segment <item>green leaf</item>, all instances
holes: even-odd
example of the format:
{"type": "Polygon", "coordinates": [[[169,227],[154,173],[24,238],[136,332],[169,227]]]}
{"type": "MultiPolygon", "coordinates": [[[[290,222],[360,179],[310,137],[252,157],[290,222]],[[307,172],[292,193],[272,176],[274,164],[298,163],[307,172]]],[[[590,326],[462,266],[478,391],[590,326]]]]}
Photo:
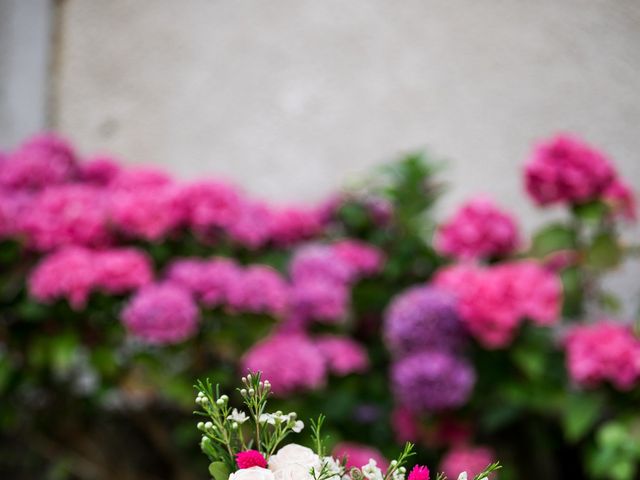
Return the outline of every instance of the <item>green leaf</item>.
{"type": "Polygon", "coordinates": [[[209,465],[209,472],[212,477],[216,480],[228,480],[230,473],[228,467],[222,462],[214,462],[209,465]]]}
{"type": "Polygon", "coordinates": [[[577,267],[571,267],[561,272],[561,280],[563,284],[563,315],[573,318],[579,316],[582,312],[583,291],[582,286],[582,273],[577,267]]]}
{"type": "Polygon", "coordinates": [[[51,362],[53,367],[58,373],[66,373],[74,363],[78,352],[78,341],[77,336],[72,332],[70,331],[54,337],[51,341],[51,362]]]}
{"type": "Polygon", "coordinates": [[[532,240],[531,253],[537,257],[542,257],[554,251],[570,249],[575,248],[576,236],[574,231],[566,226],[561,224],[552,224],[535,233],[532,240]]]}
{"type": "Polygon", "coordinates": [[[547,355],[546,351],[539,348],[535,345],[522,345],[514,348],[512,355],[514,361],[522,371],[526,373],[529,378],[534,379],[539,379],[545,372],[547,355]]]}
{"type": "Polygon", "coordinates": [[[612,233],[605,232],[596,236],[587,251],[586,259],[588,265],[597,270],[605,270],[613,268],[620,264],[622,257],[622,250],[615,237],[612,233]]]}
{"type": "Polygon", "coordinates": [[[584,393],[577,393],[569,395],[567,399],[563,421],[565,434],[568,440],[572,442],[576,442],[586,435],[595,424],[599,418],[604,406],[604,398],[598,394],[584,393]]]}
{"type": "Polygon", "coordinates": [[[598,201],[594,201],[583,204],[573,206],[573,212],[582,222],[593,224],[599,223],[608,212],[608,206],[604,202],[598,201]]]}

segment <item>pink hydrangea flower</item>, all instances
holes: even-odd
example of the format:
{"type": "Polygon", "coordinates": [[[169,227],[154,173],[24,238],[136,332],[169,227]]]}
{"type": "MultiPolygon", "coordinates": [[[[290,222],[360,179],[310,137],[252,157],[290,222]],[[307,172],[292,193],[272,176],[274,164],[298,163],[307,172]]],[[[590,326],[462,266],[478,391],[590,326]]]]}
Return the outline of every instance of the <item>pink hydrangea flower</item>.
{"type": "Polygon", "coordinates": [[[323,223],[318,211],[311,209],[304,209],[292,207],[274,209],[271,221],[271,237],[274,243],[280,246],[289,246],[300,241],[312,238],[320,234],[323,229],[323,223]]]}
{"type": "Polygon", "coordinates": [[[36,190],[70,181],[76,175],[76,154],[68,142],[53,134],[43,134],[32,137],[17,149],[9,154],[5,160],[0,163],[0,187],[15,189],[32,189],[36,190]]]}
{"type": "Polygon", "coordinates": [[[121,320],[130,333],[148,343],[161,345],[179,343],[188,339],[196,333],[198,326],[198,309],[189,292],[181,287],[168,283],[147,285],[139,290],[129,301],[121,313],[121,320]]]}
{"type": "Polygon", "coordinates": [[[332,456],[337,459],[347,458],[346,465],[347,469],[354,468],[360,468],[368,464],[370,459],[373,459],[377,464],[377,465],[383,472],[387,470],[389,466],[389,462],[378,449],[367,445],[353,442],[339,442],[334,448],[332,452],[332,456]]]}
{"type": "Polygon", "coordinates": [[[269,267],[261,265],[253,265],[242,271],[238,280],[231,285],[228,294],[228,303],[231,308],[243,312],[266,313],[278,316],[284,313],[288,305],[288,286],[284,280],[277,271],[269,267]]]}
{"type": "Polygon", "coordinates": [[[204,181],[187,185],[182,189],[181,198],[189,225],[198,230],[206,230],[214,227],[225,228],[234,223],[238,217],[241,207],[241,198],[239,193],[233,186],[220,182],[204,181]]]}
{"type": "Polygon", "coordinates": [[[581,203],[599,198],[608,187],[615,177],[615,172],[608,158],[602,153],[578,138],[570,135],[559,135],[538,145],[535,149],[525,168],[525,179],[527,192],[538,205],[546,205],[556,203],[581,203]]]}
{"type": "Polygon", "coordinates": [[[332,247],[328,245],[316,244],[308,244],[296,250],[289,266],[290,275],[294,283],[300,283],[312,281],[319,281],[328,282],[334,284],[347,284],[350,280],[353,274],[352,268],[348,264],[337,257],[332,247]]]}
{"type": "Polygon", "coordinates": [[[109,211],[110,219],[114,227],[128,236],[144,239],[150,241],[157,241],[163,238],[178,227],[184,219],[182,207],[179,201],[177,189],[170,185],[159,187],[142,187],[135,189],[110,189],[110,196],[109,211]]]}
{"type": "Polygon", "coordinates": [[[460,314],[469,332],[483,345],[488,348],[499,348],[507,346],[511,341],[521,320],[520,312],[515,297],[511,294],[510,284],[511,280],[507,271],[500,269],[478,269],[474,271],[467,267],[463,267],[436,277],[435,284],[443,288],[447,288],[447,282],[456,283],[460,290],[450,289],[458,298],[458,306],[460,314]],[[463,275],[468,283],[462,284],[458,282],[463,275]]]}
{"type": "Polygon", "coordinates": [[[81,181],[99,186],[107,186],[119,177],[123,175],[121,167],[117,161],[109,157],[101,156],[90,159],[90,160],[79,165],[79,177],[81,181]]]}
{"type": "Polygon", "coordinates": [[[32,200],[32,194],[25,191],[7,190],[0,188],[0,238],[16,237],[19,232],[19,227],[25,211],[29,206],[32,200]]]}
{"type": "Polygon", "coordinates": [[[428,467],[424,466],[417,465],[409,472],[408,480],[430,480],[430,473],[428,467]]]}
{"type": "Polygon", "coordinates": [[[47,303],[60,299],[66,298],[73,309],[78,310],[84,308],[90,293],[95,285],[97,273],[90,250],[80,247],[67,247],[45,256],[29,275],[28,288],[30,295],[40,302],[47,303]]]}
{"type": "Polygon", "coordinates": [[[460,263],[445,267],[437,271],[433,280],[433,284],[452,293],[459,299],[464,298],[472,293],[476,285],[481,279],[482,273],[482,269],[476,265],[460,263]]]}
{"type": "Polygon", "coordinates": [[[26,236],[30,245],[39,250],[44,251],[67,245],[96,246],[103,246],[109,243],[111,238],[108,228],[106,202],[102,191],[94,187],[83,185],[74,185],[70,184],[47,188],[33,196],[29,206],[24,211],[19,221],[19,231],[26,236]]]}
{"type": "Polygon", "coordinates": [[[120,294],[135,290],[150,283],[153,277],[151,262],[145,254],[133,248],[120,248],[95,251],[80,247],[66,247],[44,257],[32,272],[28,281],[30,294],[39,301],[46,303],[66,297],[73,309],[79,310],[85,307],[90,293],[98,290],[112,294],[120,294]]]}
{"type": "Polygon", "coordinates": [[[255,450],[249,450],[245,451],[239,452],[236,455],[236,462],[239,469],[245,469],[253,467],[267,468],[267,462],[263,455],[259,451],[255,450]]]}
{"type": "Polygon", "coordinates": [[[232,290],[238,288],[237,284],[240,282],[242,273],[240,267],[233,261],[226,258],[220,257],[207,260],[192,258],[180,259],[175,261],[169,266],[166,277],[169,281],[178,284],[192,292],[202,303],[209,307],[213,307],[226,304],[232,290]]]}
{"type": "Polygon", "coordinates": [[[325,335],[315,339],[315,343],[332,374],[342,376],[354,373],[361,373],[366,372],[369,368],[369,359],[366,349],[361,345],[349,338],[331,335],[325,335]]]}
{"type": "Polygon", "coordinates": [[[538,325],[549,325],[559,321],[562,298],[562,288],[559,278],[554,274],[533,261],[518,261],[485,268],[461,265],[446,268],[437,274],[434,280],[435,285],[448,290],[457,297],[459,312],[469,332],[483,345],[488,348],[502,348],[510,344],[523,318],[529,318],[538,325]]]}
{"type": "Polygon", "coordinates": [[[270,241],[271,233],[271,220],[272,214],[268,205],[262,202],[244,201],[240,206],[237,218],[228,226],[228,233],[231,239],[244,246],[251,249],[255,249],[263,246],[270,241]]]}
{"type": "Polygon", "coordinates": [[[301,334],[275,334],[255,344],[244,356],[242,360],[243,371],[261,371],[264,378],[268,378],[271,383],[274,394],[280,396],[287,396],[296,391],[317,389],[324,385],[327,373],[326,366],[321,353],[311,339],[301,334]]]}
{"type": "Polygon", "coordinates": [[[634,334],[630,326],[613,320],[604,320],[594,324],[575,327],[567,336],[565,343],[567,367],[571,377],[576,383],[588,387],[594,387],[603,382],[609,381],[620,390],[629,390],[638,384],[640,377],[640,340],[634,334]]]}
{"type": "Polygon", "coordinates": [[[337,258],[346,264],[352,271],[352,277],[356,278],[358,277],[371,275],[380,272],[384,262],[384,257],[381,251],[375,247],[356,240],[348,239],[334,243],[331,247],[337,258]]]}
{"type": "Polygon", "coordinates": [[[480,447],[460,446],[452,449],[445,455],[441,463],[440,470],[445,473],[448,477],[453,479],[458,477],[461,472],[467,472],[468,478],[472,478],[484,470],[489,465],[494,462],[494,454],[492,450],[486,447],[480,447]]]}
{"type": "Polygon", "coordinates": [[[171,177],[164,171],[151,167],[136,167],[124,169],[120,169],[117,175],[109,182],[109,186],[115,190],[125,190],[132,191],[140,189],[145,189],[164,187],[170,186],[174,183],[171,177]]]}
{"type": "Polygon", "coordinates": [[[560,318],[562,302],[562,284],[558,276],[551,271],[546,269],[536,262],[528,260],[503,264],[499,267],[510,280],[521,316],[525,317],[542,326],[556,324],[560,318]]]}
{"type": "Polygon", "coordinates": [[[306,280],[308,281],[299,282],[290,287],[289,294],[289,303],[291,316],[304,323],[314,320],[323,323],[333,324],[345,322],[350,301],[350,293],[345,285],[319,280],[306,280]]]}
{"type": "Polygon", "coordinates": [[[637,220],[637,212],[636,203],[633,191],[631,187],[621,180],[615,178],[603,192],[603,199],[610,204],[613,209],[614,213],[631,222],[637,220]]]}
{"type": "Polygon", "coordinates": [[[135,290],[152,282],[153,278],[153,270],[150,258],[143,252],[134,248],[119,248],[95,252],[92,254],[93,258],[93,264],[96,271],[95,288],[111,294],[120,294],[135,290]]]}
{"type": "Polygon", "coordinates": [[[505,256],[516,250],[520,242],[517,225],[513,217],[497,207],[491,200],[484,198],[475,198],[466,203],[448,220],[439,227],[434,243],[437,250],[442,254],[460,259],[486,258],[496,256],[505,256]]]}

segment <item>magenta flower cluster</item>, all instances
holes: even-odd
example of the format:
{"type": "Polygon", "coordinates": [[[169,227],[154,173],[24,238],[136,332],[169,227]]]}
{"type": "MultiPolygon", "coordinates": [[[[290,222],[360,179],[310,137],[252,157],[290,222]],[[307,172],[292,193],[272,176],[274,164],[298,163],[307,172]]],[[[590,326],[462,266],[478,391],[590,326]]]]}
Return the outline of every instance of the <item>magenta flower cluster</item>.
{"type": "Polygon", "coordinates": [[[163,172],[142,168],[124,168],[111,158],[99,157],[84,163],[67,142],[53,135],[41,135],[30,140],[13,151],[0,156],[0,198],[13,197],[21,199],[0,208],[0,234],[4,237],[23,237],[32,248],[41,251],[49,251],[67,245],[102,247],[114,244],[119,237],[156,242],[182,231],[191,231],[201,238],[213,242],[224,238],[247,249],[261,248],[267,245],[287,246],[318,236],[325,228],[320,208],[276,207],[249,198],[232,185],[216,181],[200,181],[188,184],[177,183],[163,172]]]}
{"type": "Polygon", "coordinates": [[[350,297],[350,288],[360,278],[374,274],[382,268],[383,256],[379,249],[355,240],[344,240],[331,244],[310,244],[298,249],[292,259],[289,270],[292,284],[291,299],[288,326],[294,328],[301,328],[313,321],[328,323],[340,323],[346,320],[350,297]]]}
{"type": "Polygon", "coordinates": [[[547,326],[559,322],[562,297],[562,285],[556,274],[532,260],[510,262],[488,267],[460,264],[445,268],[437,273],[434,279],[434,284],[456,295],[460,315],[469,333],[487,348],[503,348],[510,344],[517,332],[519,326],[524,319],[529,319],[537,325],[547,326]]]}
{"type": "Polygon", "coordinates": [[[456,213],[439,227],[434,241],[434,245],[437,251],[444,255],[463,260],[478,258],[502,257],[514,252],[518,247],[520,242],[517,225],[513,217],[500,209],[490,200],[486,198],[480,197],[471,200],[462,205],[456,213]]]}
{"type": "Polygon", "coordinates": [[[565,341],[567,368],[572,379],[578,384],[587,388],[595,387],[606,381],[622,391],[629,390],[637,386],[640,380],[640,340],[629,325],[614,320],[603,320],[596,323],[574,327],[569,333],[565,341]]]}
{"type": "Polygon", "coordinates": [[[633,195],[629,187],[620,180],[610,160],[606,155],[575,136],[563,134],[541,143],[535,149],[525,168],[525,184],[528,193],[538,205],[547,205],[559,203],[580,204],[594,200],[603,200],[611,202],[620,213],[631,219],[635,218],[633,195]]]}
{"type": "Polygon", "coordinates": [[[272,381],[274,392],[281,396],[297,390],[317,389],[324,384],[329,373],[340,376],[365,372],[369,366],[369,359],[365,348],[348,337],[334,335],[312,336],[308,329],[314,321],[336,323],[345,322],[350,298],[350,288],[358,279],[376,272],[382,267],[383,258],[380,252],[373,247],[353,240],[345,240],[330,244],[309,244],[298,249],[291,260],[289,271],[290,279],[288,303],[284,321],[272,335],[249,350],[242,361],[244,370],[261,371],[272,381]]]}
{"type": "Polygon", "coordinates": [[[354,373],[363,373],[369,369],[369,359],[365,348],[351,338],[335,335],[325,335],[314,337],[305,332],[278,331],[251,347],[242,360],[242,371],[260,371],[272,382],[274,395],[285,396],[297,391],[312,390],[320,388],[326,383],[328,375],[344,376],[354,373]]]}
{"type": "Polygon", "coordinates": [[[65,247],[43,258],[31,273],[28,280],[29,294],[39,301],[47,303],[65,298],[74,309],[79,310],[85,307],[90,294],[95,291],[110,294],[123,294],[147,285],[153,280],[152,262],[144,253],[132,248],[118,248],[99,250],[92,250],[81,247],[65,247]]]}
{"type": "Polygon", "coordinates": [[[122,311],[121,318],[124,325],[133,335],[140,338],[146,343],[159,345],[177,343],[185,340],[195,334],[198,327],[199,311],[190,293],[185,289],[172,283],[150,284],[139,290],[122,311]]]}

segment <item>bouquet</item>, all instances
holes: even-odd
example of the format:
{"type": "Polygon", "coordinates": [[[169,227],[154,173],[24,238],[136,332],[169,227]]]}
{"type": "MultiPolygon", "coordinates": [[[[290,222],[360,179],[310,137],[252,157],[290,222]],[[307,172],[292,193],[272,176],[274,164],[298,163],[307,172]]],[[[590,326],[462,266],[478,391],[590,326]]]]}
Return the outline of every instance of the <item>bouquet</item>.
{"type": "MultiPolygon", "coordinates": [[[[415,465],[407,476],[407,461],[413,454],[413,444],[407,442],[397,459],[391,461],[385,472],[373,458],[363,465],[353,464],[348,457],[335,458],[327,454],[322,428],[325,417],[321,415],[311,422],[311,436],[312,448],[293,443],[280,447],[286,438],[303,430],[304,422],[298,418],[295,412],[285,413],[278,411],[271,413],[266,410],[271,384],[268,380],[262,380],[261,371],[242,377],[242,386],[238,391],[248,413],[231,407],[229,396],[220,393],[219,384],[214,388],[210,381],[199,381],[195,387],[198,392],[195,402],[202,409],[194,412],[207,420],[198,422],[197,427],[202,433],[200,447],[210,460],[209,471],[214,480],[402,480],[430,480],[430,472],[427,466],[415,465]]],[[[489,465],[480,473],[475,476],[474,480],[488,479],[492,473],[501,468],[498,462],[489,465]]],[[[467,480],[467,472],[461,472],[457,480],[467,480]]],[[[436,480],[446,480],[446,476],[441,473],[436,476],[436,480]]]]}

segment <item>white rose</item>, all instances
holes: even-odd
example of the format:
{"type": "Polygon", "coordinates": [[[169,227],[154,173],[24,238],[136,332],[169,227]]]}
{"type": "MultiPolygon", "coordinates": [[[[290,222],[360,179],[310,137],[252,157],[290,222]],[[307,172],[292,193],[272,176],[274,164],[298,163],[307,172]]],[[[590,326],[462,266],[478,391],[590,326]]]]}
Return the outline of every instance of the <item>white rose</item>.
{"type": "Polygon", "coordinates": [[[313,480],[313,477],[310,473],[311,466],[309,467],[299,464],[292,463],[292,464],[285,465],[280,468],[274,472],[274,476],[275,480],[313,480]]]}
{"type": "Polygon", "coordinates": [[[307,472],[313,467],[317,467],[320,463],[319,457],[311,449],[295,444],[288,444],[280,449],[277,454],[270,457],[269,462],[269,469],[274,472],[274,473],[288,465],[295,464],[306,468],[307,472]]]}
{"type": "Polygon", "coordinates": [[[229,476],[229,480],[275,480],[274,474],[270,470],[256,466],[246,469],[241,469],[233,473],[229,476]]]}

